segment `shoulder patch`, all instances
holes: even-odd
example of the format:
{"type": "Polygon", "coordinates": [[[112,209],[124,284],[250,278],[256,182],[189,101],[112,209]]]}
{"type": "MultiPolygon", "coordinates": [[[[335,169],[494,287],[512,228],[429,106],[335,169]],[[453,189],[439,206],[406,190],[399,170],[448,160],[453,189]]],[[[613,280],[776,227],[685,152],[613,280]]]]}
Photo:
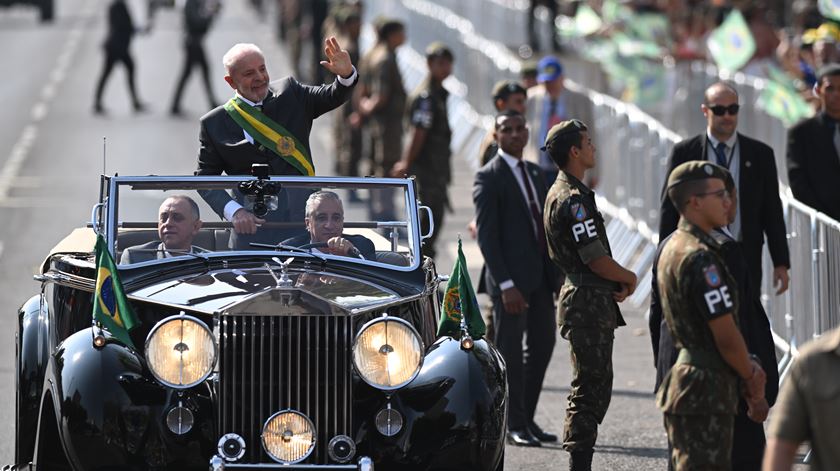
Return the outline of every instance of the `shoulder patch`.
{"type": "Polygon", "coordinates": [[[711,264],[703,269],[703,272],[705,280],[708,286],[715,288],[721,285],[721,278],[716,265],[715,264],[711,264]]]}
{"type": "Polygon", "coordinates": [[[579,202],[571,203],[571,212],[574,218],[578,221],[582,221],[586,218],[587,214],[583,204],[579,202]]]}

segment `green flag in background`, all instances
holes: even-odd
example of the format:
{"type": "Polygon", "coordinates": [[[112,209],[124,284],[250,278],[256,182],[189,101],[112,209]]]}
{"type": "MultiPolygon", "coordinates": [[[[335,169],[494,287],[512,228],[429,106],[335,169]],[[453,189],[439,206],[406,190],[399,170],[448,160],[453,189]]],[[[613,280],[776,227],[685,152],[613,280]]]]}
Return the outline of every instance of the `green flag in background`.
{"type": "Polygon", "coordinates": [[[736,71],[745,65],[754,55],[756,48],[755,42],[747,24],[739,10],[732,10],[727,16],[721,25],[711,33],[707,41],[708,47],[715,62],[719,68],[729,71],[736,71]]]}
{"type": "Polygon", "coordinates": [[[131,348],[135,348],[128,332],[139,324],[124,293],[114,261],[102,236],[98,235],[95,250],[97,270],[96,288],[94,294],[93,319],[101,324],[116,338],[131,348]]]}
{"type": "Polygon", "coordinates": [[[471,282],[462,248],[461,240],[459,238],[458,247],[458,256],[446,288],[441,308],[442,312],[437,334],[439,336],[459,336],[462,317],[470,335],[476,339],[482,338],[486,329],[471,282]]]}
{"type": "Polygon", "coordinates": [[[583,37],[594,33],[601,29],[603,22],[596,12],[587,5],[583,4],[578,7],[576,14],[573,18],[562,17],[558,28],[561,35],[568,37],[583,37]]]}
{"type": "Polygon", "coordinates": [[[840,21],[840,0],[818,0],[818,6],[820,14],[827,18],[834,20],[840,21]]]}
{"type": "Polygon", "coordinates": [[[813,110],[807,102],[793,89],[772,80],[768,80],[759,98],[757,105],[767,113],[781,120],[788,127],[803,119],[813,115],[813,110]]]}

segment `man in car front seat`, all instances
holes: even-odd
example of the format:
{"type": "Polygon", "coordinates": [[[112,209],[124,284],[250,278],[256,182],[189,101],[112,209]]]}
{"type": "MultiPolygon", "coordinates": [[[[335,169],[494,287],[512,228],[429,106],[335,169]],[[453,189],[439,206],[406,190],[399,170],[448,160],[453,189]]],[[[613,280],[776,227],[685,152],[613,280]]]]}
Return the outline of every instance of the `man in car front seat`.
{"type": "Polygon", "coordinates": [[[128,264],[172,257],[181,255],[185,253],[202,253],[208,250],[192,245],[192,240],[202,227],[199,208],[195,201],[186,195],[175,195],[166,199],[160,206],[158,221],[158,231],[159,239],[140,245],[127,248],[123,253],[120,260],[120,264],[128,264]]]}

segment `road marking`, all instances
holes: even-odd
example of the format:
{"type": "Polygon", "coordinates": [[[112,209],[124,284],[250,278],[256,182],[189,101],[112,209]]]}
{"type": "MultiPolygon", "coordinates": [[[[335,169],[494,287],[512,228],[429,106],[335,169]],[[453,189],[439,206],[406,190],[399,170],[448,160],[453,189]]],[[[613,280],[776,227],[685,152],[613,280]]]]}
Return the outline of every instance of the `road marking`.
{"type": "Polygon", "coordinates": [[[40,92],[41,100],[32,107],[29,123],[25,126],[18,139],[13,146],[9,156],[0,171],[0,206],[15,207],[15,203],[9,201],[11,188],[16,185],[20,171],[28,156],[38,134],[37,124],[48,115],[50,103],[55,96],[58,88],[67,76],[68,69],[78,49],[85,26],[86,18],[96,13],[93,7],[94,2],[88,0],[82,9],[84,14],[80,16],[69,33],[67,38],[46,83],[40,92]]]}
{"type": "Polygon", "coordinates": [[[4,244],[1,240],[0,243],[0,257],[1,259],[4,248],[4,244]]]}

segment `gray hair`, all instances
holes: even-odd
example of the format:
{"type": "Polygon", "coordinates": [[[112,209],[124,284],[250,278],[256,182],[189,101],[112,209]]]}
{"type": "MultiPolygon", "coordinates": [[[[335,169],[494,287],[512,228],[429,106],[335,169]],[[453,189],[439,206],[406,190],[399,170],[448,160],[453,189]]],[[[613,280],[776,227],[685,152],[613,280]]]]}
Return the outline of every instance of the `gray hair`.
{"type": "Polygon", "coordinates": [[[168,197],[163,203],[170,200],[183,200],[187,201],[196,220],[200,219],[200,212],[199,207],[195,201],[190,197],[186,195],[182,194],[177,194],[168,197]]]}
{"type": "Polygon", "coordinates": [[[338,202],[342,209],[343,214],[343,204],[340,198],[336,193],[331,191],[322,190],[312,193],[307,199],[305,207],[305,216],[309,218],[319,203],[324,200],[334,200],[338,202]]]}
{"type": "Polygon", "coordinates": [[[227,74],[230,75],[232,69],[240,58],[246,54],[251,53],[257,53],[264,58],[264,55],[260,48],[254,44],[250,43],[237,43],[228,50],[224,55],[222,60],[227,74]]]}

